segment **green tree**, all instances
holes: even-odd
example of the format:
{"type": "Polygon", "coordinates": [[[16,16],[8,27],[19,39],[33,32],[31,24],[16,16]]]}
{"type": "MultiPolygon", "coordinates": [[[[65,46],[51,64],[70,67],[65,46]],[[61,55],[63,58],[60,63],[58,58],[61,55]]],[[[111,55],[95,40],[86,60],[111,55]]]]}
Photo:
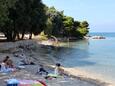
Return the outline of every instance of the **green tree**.
{"type": "Polygon", "coordinates": [[[44,29],[44,33],[48,35],[49,36],[53,35],[52,34],[52,27],[53,29],[52,21],[48,18],[46,25],[47,25],[47,28],[44,29]]]}
{"type": "Polygon", "coordinates": [[[23,39],[25,34],[29,34],[29,38],[31,39],[32,38],[32,34],[37,35],[41,32],[43,31],[46,35],[51,36],[53,36],[51,35],[58,37],[56,36],[61,37],[63,36],[70,37],[83,38],[89,31],[88,25],[89,27],[89,25],[87,21],[80,22],[78,21],[74,21],[74,18],[70,17],[71,16],[66,16],[64,15],[64,11],[59,11],[54,8],[55,7],[50,7],[50,8],[44,5],[41,0],[0,0],[0,32],[4,33],[7,38],[8,41],[12,41],[16,39],[16,36],[19,39],[23,39]],[[21,34],[21,38],[20,36],[21,34]]]}
{"type": "Polygon", "coordinates": [[[52,23],[52,33],[51,34],[55,36],[61,36],[63,28],[63,12],[62,11],[58,11],[53,7],[49,7],[51,8],[48,8],[47,14],[49,18],[52,23]]]}
{"type": "Polygon", "coordinates": [[[42,2],[41,0],[34,0],[32,6],[32,11],[30,15],[31,15],[31,23],[32,25],[30,29],[30,35],[31,33],[30,37],[31,39],[32,33],[35,35],[37,35],[46,28],[46,25],[48,17],[47,18],[46,11],[45,7],[46,9],[46,7],[42,2]]]}
{"type": "Polygon", "coordinates": [[[80,23],[81,28],[82,27],[86,27],[86,29],[89,25],[87,21],[84,21],[80,23]]]}
{"type": "Polygon", "coordinates": [[[46,27],[47,16],[46,15],[45,5],[40,1],[42,0],[19,0],[16,4],[16,12],[18,16],[17,21],[17,23],[19,30],[18,32],[22,33],[22,40],[24,36],[24,34],[28,33],[30,34],[30,38],[29,36],[30,40],[32,38],[32,34],[37,35],[46,27]]]}
{"type": "Polygon", "coordinates": [[[73,30],[74,20],[72,17],[64,16],[63,20],[64,28],[64,35],[69,37],[70,36],[72,35],[71,32],[73,30]]]}
{"type": "Polygon", "coordinates": [[[0,27],[2,27],[8,19],[8,13],[9,15],[8,9],[14,6],[14,5],[16,1],[17,0],[0,0],[0,27]]]}
{"type": "Polygon", "coordinates": [[[12,20],[10,20],[9,15],[9,9],[14,7],[15,3],[17,0],[0,0],[0,31],[4,33],[7,38],[8,42],[9,40],[13,40],[12,37],[14,36],[14,32],[12,30],[12,20]]]}
{"type": "Polygon", "coordinates": [[[85,36],[89,31],[88,25],[89,27],[89,25],[87,21],[83,21],[82,23],[81,21],[79,28],[76,30],[82,35],[80,36],[85,36]]]}
{"type": "Polygon", "coordinates": [[[16,39],[16,35],[20,39],[19,34],[22,34],[22,37],[21,38],[23,39],[25,34],[28,33],[30,34],[30,39],[32,38],[32,34],[36,35],[40,33],[46,26],[46,23],[47,19],[45,6],[42,2],[41,0],[8,0],[10,1],[6,0],[2,2],[0,2],[0,10],[2,14],[0,14],[0,27],[1,27],[0,31],[4,33],[7,38],[8,41],[12,41],[16,39]],[[4,10],[1,9],[5,8],[4,9],[4,10]]]}

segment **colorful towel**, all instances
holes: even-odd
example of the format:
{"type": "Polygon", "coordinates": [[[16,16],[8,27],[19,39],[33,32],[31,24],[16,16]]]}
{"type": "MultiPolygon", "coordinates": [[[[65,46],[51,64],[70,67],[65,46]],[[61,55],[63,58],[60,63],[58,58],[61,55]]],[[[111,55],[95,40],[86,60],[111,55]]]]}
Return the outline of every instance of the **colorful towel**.
{"type": "Polygon", "coordinates": [[[34,80],[19,80],[19,86],[45,86],[39,82],[40,81],[34,80]]]}
{"type": "MultiPolygon", "coordinates": [[[[19,84],[18,85],[19,86],[46,86],[44,82],[44,85],[42,81],[34,80],[21,80],[13,79],[10,79],[6,80],[7,84],[7,85],[11,86],[15,86],[15,84],[19,84]],[[42,83],[41,84],[41,82],[42,82],[42,83]]],[[[16,86],[17,86],[17,85],[16,85],[16,86]]]]}
{"type": "Polygon", "coordinates": [[[51,77],[59,78],[63,76],[61,76],[56,74],[49,74],[46,76],[51,77]]]}

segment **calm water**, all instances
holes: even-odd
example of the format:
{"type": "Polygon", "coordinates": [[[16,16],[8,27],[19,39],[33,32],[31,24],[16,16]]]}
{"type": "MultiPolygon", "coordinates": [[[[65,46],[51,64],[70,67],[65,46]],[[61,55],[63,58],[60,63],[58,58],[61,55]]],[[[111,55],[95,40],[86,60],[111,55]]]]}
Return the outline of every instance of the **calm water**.
{"type": "Polygon", "coordinates": [[[106,39],[98,40],[93,39],[78,41],[77,42],[65,43],[66,44],[62,45],[66,47],[59,50],[57,55],[61,58],[60,60],[62,61],[63,65],[68,67],[79,68],[85,71],[91,72],[95,74],[100,74],[104,76],[104,78],[107,78],[108,80],[115,81],[115,33],[92,33],[89,35],[101,35],[106,37],[106,39]]]}

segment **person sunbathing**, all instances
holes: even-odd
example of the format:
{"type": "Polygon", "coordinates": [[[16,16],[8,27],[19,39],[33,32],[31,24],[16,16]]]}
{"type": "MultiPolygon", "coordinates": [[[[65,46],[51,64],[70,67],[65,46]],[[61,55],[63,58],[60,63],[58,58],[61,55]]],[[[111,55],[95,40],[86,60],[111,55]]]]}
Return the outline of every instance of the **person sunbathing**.
{"type": "Polygon", "coordinates": [[[40,65],[40,67],[37,72],[38,74],[43,75],[45,73],[47,76],[48,74],[48,72],[44,69],[43,65],[40,65]]]}
{"type": "Polygon", "coordinates": [[[60,63],[56,63],[55,69],[54,70],[54,74],[57,75],[63,75],[64,71],[61,67],[61,64],[60,63]]]}
{"type": "Polygon", "coordinates": [[[12,60],[10,58],[7,62],[8,69],[9,68],[15,68],[15,67],[12,60]]]}
{"type": "Polygon", "coordinates": [[[28,57],[27,59],[26,55],[22,54],[18,56],[21,58],[19,64],[20,65],[35,65],[35,63],[31,60],[32,59],[28,57]]]}
{"type": "Polygon", "coordinates": [[[15,70],[14,65],[13,67],[13,63],[9,56],[6,56],[6,57],[1,64],[0,72],[1,71],[2,72],[6,72],[6,73],[10,72],[14,72],[15,70]]]}
{"type": "Polygon", "coordinates": [[[45,79],[49,79],[61,77],[64,75],[64,71],[61,67],[61,64],[60,63],[56,63],[55,70],[54,68],[54,73],[51,73],[46,76],[45,79]]]}
{"type": "Polygon", "coordinates": [[[3,61],[0,65],[0,72],[4,72],[7,68],[7,64],[3,61]]]}

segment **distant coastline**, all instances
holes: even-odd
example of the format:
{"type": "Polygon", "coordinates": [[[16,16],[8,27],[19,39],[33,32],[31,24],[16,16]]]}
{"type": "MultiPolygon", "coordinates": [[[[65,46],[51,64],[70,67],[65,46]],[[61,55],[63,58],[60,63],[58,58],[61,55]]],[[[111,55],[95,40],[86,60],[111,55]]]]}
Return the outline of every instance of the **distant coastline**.
{"type": "Polygon", "coordinates": [[[98,35],[108,37],[115,37],[115,32],[91,32],[87,34],[93,36],[98,35]]]}

